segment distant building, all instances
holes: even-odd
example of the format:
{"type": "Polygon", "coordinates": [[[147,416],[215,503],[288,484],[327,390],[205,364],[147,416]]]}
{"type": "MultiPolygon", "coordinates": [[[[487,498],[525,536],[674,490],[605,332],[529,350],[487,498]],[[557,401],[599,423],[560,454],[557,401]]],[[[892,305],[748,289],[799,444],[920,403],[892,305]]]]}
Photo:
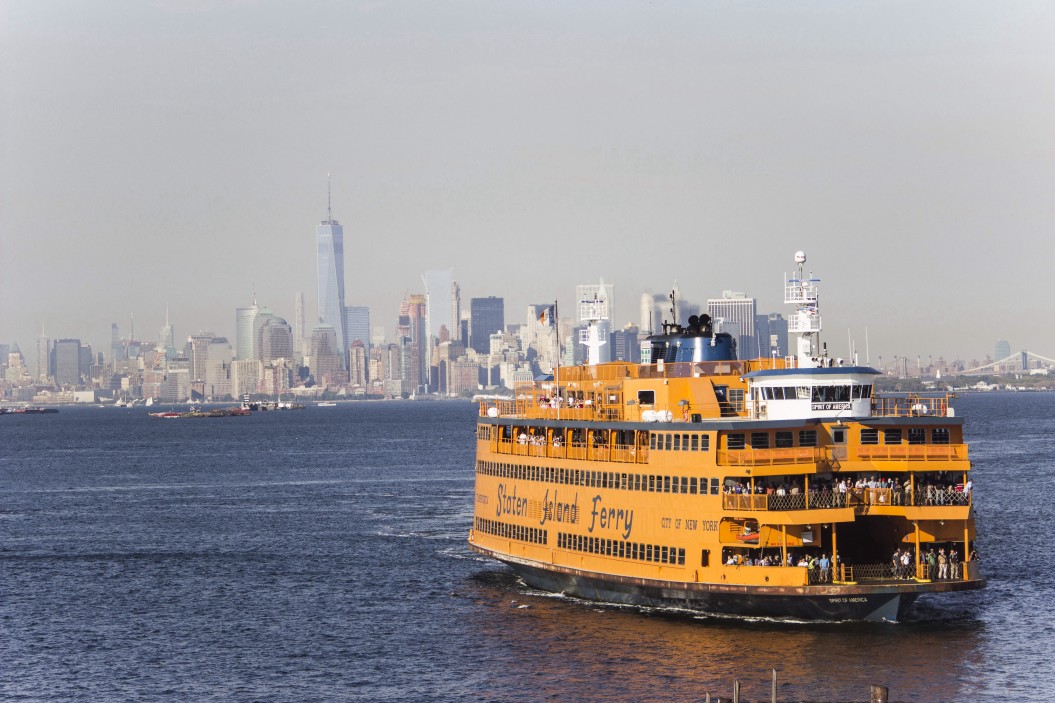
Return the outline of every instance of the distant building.
{"type": "Polygon", "coordinates": [[[324,388],[330,385],[337,385],[343,380],[341,374],[341,354],[335,330],[331,325],[320,325],[313,330],[310,345],[311,371],[315,379],[316,384],[324,388]]]}
{"type": "Polygon", "coordinates": [[[613,360],[634,363],[641,363],[640,337],[639,328],[632,324],[628,324],[621,330],[614,331],[611,335],[611,352],[613,360]]]}
{"type": "Polygon", "coordinates": [[[332,211],[328,203],[327,219],[322,221],[316,228],[318,301],[318,316],[320,325],[329,325],[333,330],[342,368],[344,368],[344,351],[349,347],[344,325],[345,290],[343,226],[332,218],[332,211]]]}
{"type": "Polygon", "coordinates": [[[367,348],[363,341],[357,338],[351,344],[349,348],[349,383],[353,386],[366,388],[369,376],[369,370],[367,348]]]}
{"type": "Polygon", "coordinates": [[[739,359],[751,359],[759,356],[759,345],[755,336],[756,302],[754,298],[748,298],[744,293],[725,290],[721,298],[707,300],[708,313],[714,321],[721,320],[725,321],[719,326],[719,331],[725,331],[734,334],[730,323],[738,324],[738,329],[734,335],[737,339],[737,354],[739,359]]]}
{"type": "Polygon", "coordinates": [[[504,299],[493,296],[483,298],[471,298],[470,305],[469,347],[481,354],[489,354],[490,336],[496,332],[504,332],[505,323],[504,318],[504,299]]]}
{"type": "Polygon", "coordinates": [[[779,313],[771,313],[767,315],[760,314],[756,316],[755,335],[760,347],[760,356],[774,358],[782,358],[788,356],[788,321],[779,313]]]}
{"type": "Polygon", "coordinates": [[[1011,348],[1009,342],[1006,340],[1001,339],[996,342],[994,356],[995,361],[1001,361],[1011,356],[1011,348]]]}
{"type": "Polygon", "coordinates": [[[52,375],[57,386],[75,386],[81,384],[81,368],[82,364],[81,343],[79,339],[60,339],[55,341],[52,351],[52,375]]]}
{"type": "Polygon", "coordinates": [[[368,352],[371,345],[370,311],[368,307],[364,306],[347,306],[345,309],[345,323],[346,335],[349,347],[357,340],[361,341],[368,352]]]}
{"type": "Polygon", "coordinates": [[[257,358],[266,364],[277,359],[293,359],[294,354],[293,331],[289,324],[282,318],[271,314],[259,328],[257,335],[257,358]]]}
{"type": "Polygon", "coordinates": [[[260,311],[255,299],[253,305],[236,308],[236,347],[235,354],[237,359],[256,359],[256,341],[257,337],[256,318],[260,311]]]}

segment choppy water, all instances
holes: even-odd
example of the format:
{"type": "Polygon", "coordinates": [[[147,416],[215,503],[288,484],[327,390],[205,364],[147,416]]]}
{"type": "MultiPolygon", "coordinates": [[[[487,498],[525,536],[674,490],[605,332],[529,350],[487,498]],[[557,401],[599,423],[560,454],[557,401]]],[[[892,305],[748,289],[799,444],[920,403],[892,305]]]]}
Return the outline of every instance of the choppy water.
{"type": "Polygon", "coordinates": [[[967,417],[977,491],[979,544],[991,587],[980,593],[921,599],[910,621],[899,624],[798,625],[710,618],[600,606],[529,591],[502,566],[475,556],[464,544],[472,512],[473,408],[465,403],[373,403],[235,418],[169,421],[149,418],[144,409],[65,409],[58,415],[0,417],[0,696],[6,700],[515,701],[702,701],[705,694],[730,696],[733,678],[743,680],[745,699],[768,700],[770,668],[779,669],[781,700],[867,700],[869,683],[889,685],[892,699],[908,701],[1055,700],[1051,653],[1055,647],[1055,549],[1045,543],[1055,523],[1050,507],[1055,479],[1055,394],[990,394],[961,397],[955,408],[967,417]]]}

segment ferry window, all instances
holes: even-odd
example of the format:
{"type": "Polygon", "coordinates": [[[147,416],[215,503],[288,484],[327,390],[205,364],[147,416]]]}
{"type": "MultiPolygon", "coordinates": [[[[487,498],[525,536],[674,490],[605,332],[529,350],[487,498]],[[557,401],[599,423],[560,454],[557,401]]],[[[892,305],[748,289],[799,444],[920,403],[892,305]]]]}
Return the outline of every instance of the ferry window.
{"type": "Polygon", "coordinates": [[[710,491],[711,495],[719,495],[719,478],[711,478],[710,487],[710,491]]]}
{"type": "Polygon", "coordinates": [[[689,434],[682,434],[682,446],[684,450],[689,451],[689,434]]]}
{"type": "Polygon", "coordinates": [[[626,490],[628,486],[628,476],[626,473],[622,473],[620,477],[620,484],[619,489],[626,490]]]}
{"type": "Polygon", "coordinates": [[[653,549],[652,545],[645,545],[645,560],[652,561],[652,551],[653,549]]]}
{"type": "Polygon", "coordinates": [[[650,436],[650,449],[657,450],[657,435],[653,433],[650,436]]]}
{"type": "Polygon", "coordinates": [[[778,448],[788,448],[793,447],[793,433],[790,431],[777,431],[775,434],[775,446],[778,448]]]}
{"type": "Polygon", "coordinates": [[[743,433],[732,433],[727,435],[726,440],[727,449],[733,450],[744,449],[745,447],[745,437],[743,433]]]}
{"type": "Polygon", "coordinates": [[[925,428],[918,427],[914,427],[908,429],[908,444],[926,444],[926,432],[925,428]]]}
{"type": "Polygon", "coordinates": [[[801,400],[810,400],[812,396],[812,388],[808,386],[798,386],[796,389],[796,397],[801,400]]]}
{"type": "Polygon", "coordinates": [[[863,445],[874,445],[879,443],[878,429],[862,429],[861,432],[860,443],[863,445]]]}
{"type": "Polygon", "coordinates": [[[834,428],[832,431],[833,442],[837,444],[842,444],[846,443],[846,428],[834,428]]]}
{"type": "Polygon", "coordinates": [[[754,449],[768,449],[770,444],[769,432],[751,432],[751,447],[754,449]]]}
{"type": "Polygon", "coordinates": [[[661,550],[661,561],[664,563],[669,563],[669,547],[663,546],[661,550]]]}
{"type": "Polygon", "coordinates": [[[699,436],[694,433],[691,437],[691,451],[697,451],[699,443],[699,436]]]}
{"type": "Polygon", "coordinates": [[[854,385],[852,388],[852,399],[860,399],[862,396],[863,387],[859,385],[854,385]]]}
{"type": "Polygon", "coordinates": [[[728,389],[728,400],[735,410],[739,411],[743,409],[744,405],[744,389],[728,389]]]}
{"type": "Polygon", "coordinates": [[[849,385],[835,386],[835,397],[837,402],[849,402],[851,399],[851,388],[849,385]]]}
{"type": "Polygon", "coordinates": [[[681,451],[681,434],[673,434],[673,451],[681,451]]]}
{"type": "Polygon", "coordinates": [[[813,447],[817,446],[817,430],[800,430],[798,434],[798,444],[802,447],[813,447]]]}
{"type": "Polygon", "coordinates": [[[664,433],[664,450],[668,451],[672,450],[672,437],[671,433],[664,433]]]}
{"type": "Polygon", "coordinates": [[[862,398],[870,398],[872,394],[872,385],[866,385],[862,387],[862,398]]]}
{"type": "Polygon", "coordinates": [[[700,435],[700,451],[709,451],[709,435],[700,435]]]}
{"type": "Polygon", "coordinates": [[[692,476],[689,480],[689,493],[694,495],[697,494],[697,478],[692,476]]]}
{"type": "Polygon", "coordinates": [[[648,492],[656,492],[656,475],[649,475],[648,480],[648,492]]]}
{"type": "Polygon", "coordinates": [[[655,403],[655,390],[638,390],[638,404],[645,405],[651,405],[655,403]]]}
{"type": "Polygon", "coordinates": [[[705,549],[701,551],[701,567],[709,567],[709,550],[705,549]]]}
{"type": "Polygon", "coordinates": [[[669,476],[663,476],[663,493],[671,493],[671,481],[669,476]]]}
{"type": "Polygon", "coordinates": [[[934,428],[932,432],[932,443],[937,444],[950,444],[950,433],[948,428],[934,428]]]}
{"type": "Polygon", "coordinates": [[[887,429],[883,431],[884,439],[884,444],[901,444],[902,440],[902,433],[901,429],[887,429]]]}
{"type": "Polygon", "coordinates": [[[681,485],[681,493],[689,493],[689,481],[688,477],[681,477],[680,481],[681,485]]]}

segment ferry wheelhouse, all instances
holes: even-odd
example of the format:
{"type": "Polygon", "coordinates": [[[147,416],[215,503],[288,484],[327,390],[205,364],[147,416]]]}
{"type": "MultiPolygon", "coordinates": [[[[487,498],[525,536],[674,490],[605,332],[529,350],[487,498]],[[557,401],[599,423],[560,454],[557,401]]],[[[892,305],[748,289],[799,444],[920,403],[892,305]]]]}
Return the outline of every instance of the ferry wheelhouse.
{"type": "Polygon", "coordinates": [[[880,395],[874,391],[875,369],[828,357],[821,344],[817,280],[803,276],[804,254],[797,253],[798,274],[785,282],[785,301],[796,306],[788,331],[798,338],[795,356],[737,360],[735,340],[704,316],[690,318],[686,327],[671,323],[649,339],[642,365],[618,362],[555,369],[554,378],[518,386],[513,400],[482,400],[477,427],[475,514],[468,542],[473,550],[508,564],[532,587],[591,600],[734,615],[827,620],[898,620],[920,595],[983,588],[973,551],[975,533],[970,462],[962,424],[945,393],[880,395]]]}

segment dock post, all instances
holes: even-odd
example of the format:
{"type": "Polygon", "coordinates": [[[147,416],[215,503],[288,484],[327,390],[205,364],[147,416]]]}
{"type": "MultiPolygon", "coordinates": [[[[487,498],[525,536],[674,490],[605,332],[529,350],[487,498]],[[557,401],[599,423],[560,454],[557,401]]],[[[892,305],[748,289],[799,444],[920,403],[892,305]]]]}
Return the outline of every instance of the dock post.
{"type": "Polygon", "coordinates": [[[876,685],[871,685],[871,703],[888,703],[888,687],[876,685]]]}
{"type": "Polygon", "coordinates": [[[740,680],[734,680],[733,685],[733,703],[739,703],[740,685],[740,680]]]}
{"type": "Polygon", "coordinates": [[[777,673],[776,669],[772,669],[772,675],[771,698],[771,703],[777,703],[777,673]]]}

